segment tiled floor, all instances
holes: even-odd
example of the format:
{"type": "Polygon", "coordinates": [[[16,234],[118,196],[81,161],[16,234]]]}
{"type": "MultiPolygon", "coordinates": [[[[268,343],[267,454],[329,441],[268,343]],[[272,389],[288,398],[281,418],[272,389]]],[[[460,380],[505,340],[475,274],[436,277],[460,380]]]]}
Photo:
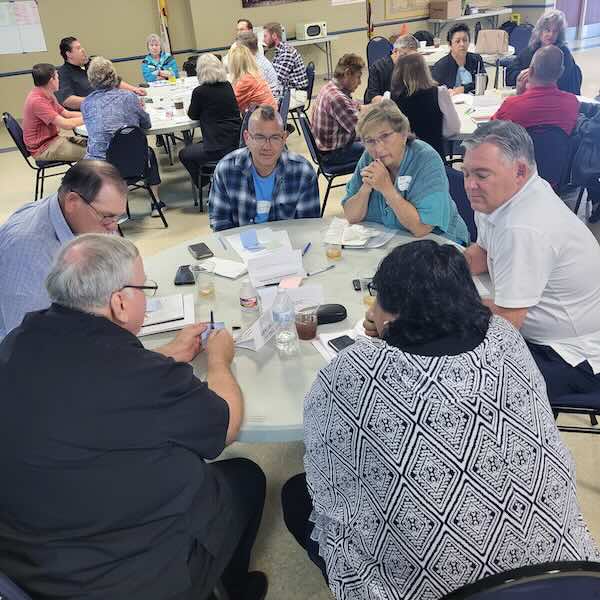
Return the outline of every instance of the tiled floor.
{"type": "MultiPolygon", "coordinates": [[[[305,557],[284,528],[279,500],[281,486],[289,476],[301,471],[303,447],[301,443],[287,444],[235,444],[226,451],[225,456],[247,456],[257,461],[267,473],[269,483],[266,509],[254,554],[254,566],[267,572],[271,582],[268,600],[325,600],[331,597],[318,571],[305,557]]],[[[159,154],[162,179],[161,198],[171,207],[167,214],[169,229],[165,230],[158,220],[149,218],[149,204],[142,193],[132,194],[131,209],[137,218],[125,226],[125,234],[138,245],[143,256],[148,256],[184,240],[201,237],[208,232],[207,216],[193,207],[190,184],[186,172],[177,160],[171,167],[165,155],[159,154]]],[[[564,439],[574,454],[577,467],[578,492],[585,516],[596,538],[600,542],[600,488],[596,468],[600,461],[600,437],[565,434],[564,439]]],[[[17,152],[3,152],[2,149],[12,147],[12,143],[4,129],[0,129],[0,222],[4,221],[15,209],[32,198],[34,177],[17,152]]],[[[600,60],[600,48],[575,52],[575,57],[584,74],[583,94],[594,97],[600,88],[600,72],[597,66],[600,60]]],[[[339,200],[343,191],[339,189],[332,192],[328,204],[327,215],[341,214],[339,200]]],[[[308,156],[304,141],[295,133],[290,139],[289,147],[308,156]]],[[[48,181],[47,192],[55,191],[59,182],[58,178],[48,181]]],[[[598,238],[600,228],[596,227],[594,232],[598,238]]],[[[362,97],[362,88],[356,96],[362,97]]]]}

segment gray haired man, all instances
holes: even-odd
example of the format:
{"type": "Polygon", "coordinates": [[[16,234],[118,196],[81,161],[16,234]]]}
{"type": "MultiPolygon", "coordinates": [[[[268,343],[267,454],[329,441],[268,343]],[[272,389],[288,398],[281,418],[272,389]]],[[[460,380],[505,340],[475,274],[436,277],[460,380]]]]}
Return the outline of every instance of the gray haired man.
{"type": "Polygon", "coordinates": [[[493,121],[480,126],[472,137],[464,142],[466,149],[463,169],[466,193],[474,210],[478,234],[477,241],[464,252],[473,274],[489,272],[493,288],[493,300],[485,301],[494,313],[505,318],[521,331],[546,381],[550,401],[555,402],[563,395],[590,392],[600,392],[600,247],[589,229],[572,213],[547,182],[537,174],[533,144],[525,129],[519,125],[506,121],[493,121]]]}
{"type": "Polygon", "coordinates": [[[205,346],[207,382],[197,379],[189,362],[202,350],[199,335],[208,325],[197,325],[186,354],[178,361],[144,348],[136,336],[144,319],[147,293],[153,294],[157,285],[146,280],[142,261],[134,244],[116,236],[89,234],[78,237],[61,249],[46,281],[52,304],[48,309],[32,313],[0,343],[0,386],[7,401],[0,404],[0,469],[3,474],[3,492],[0,498],[0,568],[34,597],[141,598],[148,600],[188,600],[207,597],[220,576],[233,600],[262,600],[267,591],[266,577],[261,573],[248,573],[248,563],[264,505],[265,477],[258,466],[244,458],[206,464],[206,459],[215,459],[237,436],[243,416],[243,397],[230,368],[234,355],[233,338],[224,330],[212,333],[205,346]]]}

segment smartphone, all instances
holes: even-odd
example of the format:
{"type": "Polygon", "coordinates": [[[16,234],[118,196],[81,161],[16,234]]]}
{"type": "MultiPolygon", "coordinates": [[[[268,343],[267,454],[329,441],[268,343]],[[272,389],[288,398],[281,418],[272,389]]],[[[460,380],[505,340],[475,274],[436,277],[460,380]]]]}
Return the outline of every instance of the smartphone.
{"type": "Polygon", "coordinates": [[[194,284],[195,280],[192,272],[190,269],[190,265],[183,265],[178,267],[175,277],[174,282],[175,285],[181,285],[194,284]]]}
{"type": "Polygon", "coordinates": [[[353,278],[352,283],[354,290],[358,292],[361,291],[361,287],[360,280],[358,279],[354,279],[353,278]]]}
{"type": "Polygon", "coordinates": [[[212,257],[215,255],[205,243],[201,242],[202,243],[195,244],[188,246],[188,249],[191,254],[196,260],[200,260],[212,257]]]}
{"type": "Polygon", "coordinates": [[[339,337],[329,340],[328,345],[332,348],[337,352],[339,352],[349,346],[356,342],[349,335],[344,335],[339,337]]]}

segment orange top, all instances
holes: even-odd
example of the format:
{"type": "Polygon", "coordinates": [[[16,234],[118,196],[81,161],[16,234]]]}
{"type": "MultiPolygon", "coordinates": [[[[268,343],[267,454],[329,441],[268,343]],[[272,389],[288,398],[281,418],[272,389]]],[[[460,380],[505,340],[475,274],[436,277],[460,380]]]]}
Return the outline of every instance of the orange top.
{"type": "Polygon", "coordinates": [[[266,104],[271,105],[276,111],[278,108],[277,103],[267,83],[263,78],[254,76],[249,74],[246,74],[238,80],[234,86],[234,90],[240,111],[243,113],[252,104],[266,104]]]}

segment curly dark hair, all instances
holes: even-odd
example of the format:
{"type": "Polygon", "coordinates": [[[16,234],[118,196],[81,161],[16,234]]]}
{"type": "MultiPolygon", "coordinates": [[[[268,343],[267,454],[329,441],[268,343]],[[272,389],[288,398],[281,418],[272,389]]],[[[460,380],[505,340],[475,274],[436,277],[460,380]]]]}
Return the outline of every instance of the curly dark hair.
{"type": "Polygon", "coordinates": [[[471,335],[485,335],[492,313],[482,302],[474,284],[465,258],[457,248],[448,244],[440,245],[430,240],[421,240],[396,247],[382,260],[372,282],[377,292],[377,300],[382,309],[398,317],[388,324],[384,339],[394,345],[401,347],[413,344],[426,343],[450,335],[466,338],[471,335]]]}
{"type": "Polygon", "coordinates": [[[460,23],[455,25],[450,28],[447,34],[447,40],[450,45],[453,37],[456,33],[462,32],[466,32],[470,41],[471,35],[469,27],[465,23],[460,23]]]}

